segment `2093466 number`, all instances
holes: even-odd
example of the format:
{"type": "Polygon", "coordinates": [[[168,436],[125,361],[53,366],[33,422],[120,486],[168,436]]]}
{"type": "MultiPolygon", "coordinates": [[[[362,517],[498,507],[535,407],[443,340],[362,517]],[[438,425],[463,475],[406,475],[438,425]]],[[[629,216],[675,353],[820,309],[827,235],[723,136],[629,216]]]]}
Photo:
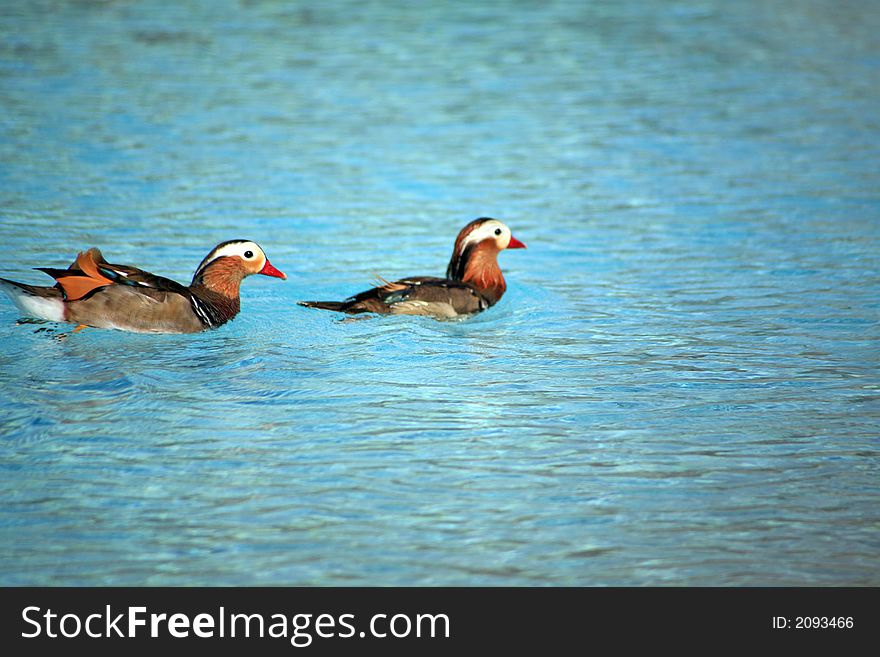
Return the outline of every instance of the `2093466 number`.
{"type": "Polygon", "coordinates": [[[852,617],[796,617],[794,625],[795,629],[823,629],[827,628],[844,629],[849,629],[853,627],[854,622],[852,617]]]}

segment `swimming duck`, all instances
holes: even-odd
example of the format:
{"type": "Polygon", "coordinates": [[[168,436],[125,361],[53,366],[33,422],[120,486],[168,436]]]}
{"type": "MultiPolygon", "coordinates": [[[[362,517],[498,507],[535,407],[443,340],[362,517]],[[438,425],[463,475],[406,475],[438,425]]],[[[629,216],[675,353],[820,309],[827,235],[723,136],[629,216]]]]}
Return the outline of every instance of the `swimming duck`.
{"type": "Polygon", "coordinates": [[[505,224],[495,219],[484,217],[468,223],[457,236],[445,278],[420,276],[403,278],[392,283],[380,279],[381,285],[355,295],[343,301],[310,301],[298,302],[303,306],[353,314],[365,313],[424,315],[440,318],[459,318],[480,312],[492,306],[500,300],[506,289],[506,283],[497,262],[497,255],[506,248],[526,248],[524,243],[515,238],[505,224]]]}
{"type": "Polygon", "coordinates": [[[201,261],[189,287],[131,266],[109,264],[96,247],[77,254],[76,261],[66,269],[37,268],[53,277],[57,283],[51,287],[33,286],[0,278],[0,285],[24,315],[45,320],[80,324],[76,331],[85,326],[148,333],[192,333],[219,326],[232,319],[240,310],[239,286],[243,279],[253,273],[286,279],[286,275],[271,264],[259,245],[245,240],[231,240],[218,245],[201,261]]]}

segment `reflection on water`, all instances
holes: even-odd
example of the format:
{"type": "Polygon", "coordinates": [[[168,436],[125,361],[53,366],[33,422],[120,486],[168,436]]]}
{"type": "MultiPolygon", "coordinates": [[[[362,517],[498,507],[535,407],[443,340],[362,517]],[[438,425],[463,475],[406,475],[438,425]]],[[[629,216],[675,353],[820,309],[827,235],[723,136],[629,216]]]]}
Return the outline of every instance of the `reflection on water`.
{"type": "Polygon", "coordinates": [[[38,283],[34,266],[60,266],[85,246],[100,246],[107,256],[186,282],[209,247],[228,238],[255,239],[291,278],[285,283],[250,279],[243,285],[243,314],[222,329],[197,336],[145,336],[88,330],[61,341],[17,320],[11,303],[0,304],[0,492],[0,570],[3,584],[527,584],[878,584],[879,238],[878,10],[872,3],[814,0],[787,7],[694,0],[685,2],[468,3],[452,7],[399,4],[244,2],[233,10],[211,3],[21,2],[3,10],[0,52],[0,232],[7,256],[0,276],[38,283]],[[482,214],[500,217],[531,247],[500,256],[510,289],[500,305],[465,323],[394,317],[352,322],[295,306],[296,299],[342,296],[367,285],[372,275],[442,274],[459,227],[482,214]]]}

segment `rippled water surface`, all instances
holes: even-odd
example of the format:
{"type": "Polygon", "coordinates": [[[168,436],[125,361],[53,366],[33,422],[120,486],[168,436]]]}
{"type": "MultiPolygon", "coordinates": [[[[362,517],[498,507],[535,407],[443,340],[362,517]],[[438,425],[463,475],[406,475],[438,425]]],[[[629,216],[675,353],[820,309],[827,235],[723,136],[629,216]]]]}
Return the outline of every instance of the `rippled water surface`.
{"type": "Polygon", "coordinates": [[[290,280],[251,278],[243,285],[243,314],[221,329],[193,336],[149,336],[91,329],[59,339],[59,325],[18,325],[15,307],[0,298],[0,583],[7,585],[335,584],[424,585],[880,585],[880,273],[880,8],[873,2],[809,0],[795,3],[701,1],[408,3],[400,2],[205,2],[2,2],[0,20],[0,237],[5,248],[1,276],[36,283],[46,279],[34,266],[66,266],[80,248],[99,245],[107,256],[186,282],[203,256],[219,241],[242,237],[258,241],[290,280]],[[372,275],[442,274],[459,227],[483,214],[504,219],[530,249],[501,254],[510,290],[498,306],[464,323],[395,317],[352,322],[294,305],[301,298],[340,298],[368,286],[372,275]]]}

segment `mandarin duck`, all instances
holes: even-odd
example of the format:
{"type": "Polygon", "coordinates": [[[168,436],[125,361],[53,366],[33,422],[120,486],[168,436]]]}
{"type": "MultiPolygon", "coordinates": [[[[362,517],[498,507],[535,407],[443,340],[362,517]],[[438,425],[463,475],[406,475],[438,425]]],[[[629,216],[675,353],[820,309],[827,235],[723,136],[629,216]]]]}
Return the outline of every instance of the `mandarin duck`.
{"type": "Polygon", "coordinates": [[[86,326],[146,333],[192,333],[219,326],[232,319],[240,310],[239,288],[242,280],[253,273],[286,279],[286,275],[271,264],[261,248],[253,241],[233,240],[219,244],[201,261],[189,287],[131,266],[109,264],[96,247],[81,252],[67,269],[37,268],[53,277],[57,283],[51,287],[33,286],[0,278],[0,286],[25,316],[46,320],[79,324],[78,330],[86,326]]]}
{"type": "Polygon", "coordinates": [[[516,239],[505,224],[495,219],[483,217],[470,222],[458,233],[445,278],[420,276],[403,278],[392,283],[379,279],[383,284],[357,294],[343,301],[299,301],[302,306],[354,314],[363,313],[422,315],[448,319],[464,317],[483,311],[498,302],[506,290],[506,284],[497,261],[498,254],[506,248],[525,248],[525,244],[516,239]]]}

